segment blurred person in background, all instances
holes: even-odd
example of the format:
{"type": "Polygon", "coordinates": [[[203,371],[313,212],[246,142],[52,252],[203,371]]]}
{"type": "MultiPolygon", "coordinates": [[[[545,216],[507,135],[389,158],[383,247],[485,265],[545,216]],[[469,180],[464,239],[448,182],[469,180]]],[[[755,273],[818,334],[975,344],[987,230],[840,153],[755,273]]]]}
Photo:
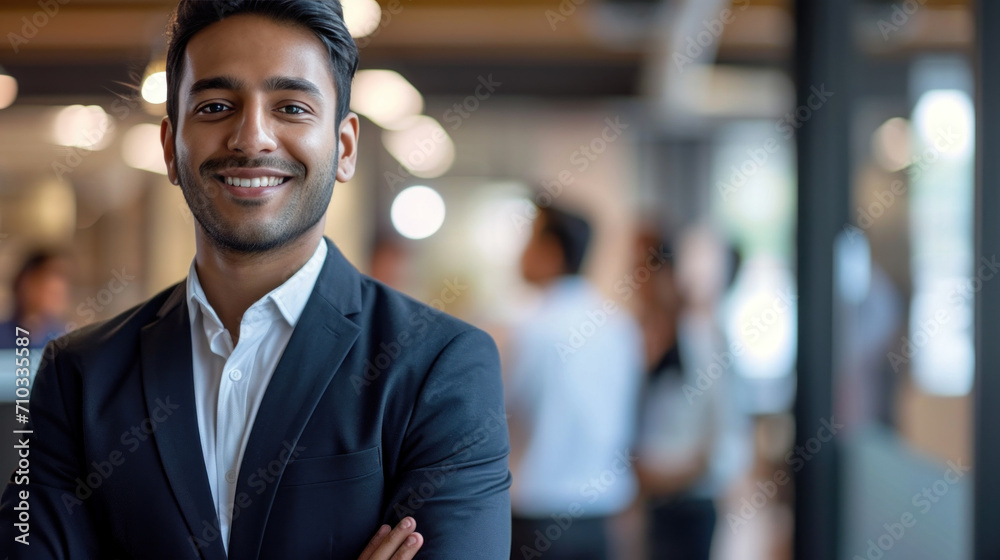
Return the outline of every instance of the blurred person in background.
{"type": "Polygon", "coordinates": [[[505,364],[505,394],[512,441],[512,559],[544,558],[548,560],[603,560],[609,557],[608,519],[625,510],[635,500],[637,485],[629,452],[634,436],[634,417],[641,377],[641,340],[638,328],[628,312],[606,299],[580,273],[591,237],[591,227],[583,217],[551,206],[540,208],[520,263],[524,279],[542,291],[538,307],[510,333],[505,364]]]}
{"type": "Polygon", "coordinates": [[[9,349],[15,347],[15,337],[24,335],[16,335],[16,328],[26,329],[30,334],[29,339],[32,347],[41,347],[64,332],[64,316],[70,305],[70,265],[66,257],[56,252],[38,251],[28,257],[14,279],[12,288],[14,303],[13,315],[10,319],[0,324],[0,348],[9,349]]]}
{"type": "Polygon", "coordinates": [[[405,241],[395,235],[383,232],[376,235],[372,248],[370,259],[370,276],[375,279],[395,289],[405,292],[407,287],[413,285],[410,272],[412,257],[410,248],[405,241]]]}
{"type": "Polygon", "coordinates": [[[646,375],[636,449],[638,476],[646,502],[647,524],[647,555],[652,560],[709,560],[717,521],[717,502],[723,498],[746,461],[750,436],[732,392],[732,355],[728,352],[713,309],[732,274],[723,268],[708,266],[702,260],[711,258],[711,252],[686,250],[675,256],[652,228],[638,235],[639,266],[648,266],[650,247],[669,258],[659,266],[650,266],[652,278],[639,289],[637,312],[644,336],[646,375]],[[684,275],[677,274],[678,268],[684,268],[684,275]]]}

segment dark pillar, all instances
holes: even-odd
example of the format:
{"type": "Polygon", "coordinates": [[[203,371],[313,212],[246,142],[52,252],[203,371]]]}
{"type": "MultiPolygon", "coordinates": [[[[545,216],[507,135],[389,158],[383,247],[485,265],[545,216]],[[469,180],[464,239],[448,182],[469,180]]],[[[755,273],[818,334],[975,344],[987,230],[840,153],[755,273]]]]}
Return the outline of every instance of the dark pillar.
{"type": "MultiPolygon", "coordinates": [[[[851,0],[796,0],[795,79],[799,106],[816,107],[822,90],[834,93],[814,110],[798,131],[798,189],[797,272],[799,296],[796,419],[796,445],[803,446],[809,438],[816,436],[823,420],[829,420],[833,414],[834,335],[833,330],[834,272],[834,240],[850,220],[848,209],[850,193],[849,128],[852,92],[849,81],[852,65],[853,43],[850,32],[851,0]]],[[[840,486],[836,440],[832,440],[807,462],[795,477],[795,517],[794,557],[799,560],[838,560],[840,501],[840,486]]]]}
{"type": "MultiPolygon", "coordinates": [[[[1000,282],[984,282],[976,300],[976,341],[974,447],[973,480],[974,486],[973,547],[975,560],[1000,559],[1000,443],[1000,335],[1000,282]]],[[[975,5],[976,38],[975,47],[976,87],[976,152],[975,223],[976,255],[989,259],[994,256],[1000,257],[1000,146],[1000,35],[996,32],[1000,23],[1000,4],[995,0],[979,0],[975,5]]]]}

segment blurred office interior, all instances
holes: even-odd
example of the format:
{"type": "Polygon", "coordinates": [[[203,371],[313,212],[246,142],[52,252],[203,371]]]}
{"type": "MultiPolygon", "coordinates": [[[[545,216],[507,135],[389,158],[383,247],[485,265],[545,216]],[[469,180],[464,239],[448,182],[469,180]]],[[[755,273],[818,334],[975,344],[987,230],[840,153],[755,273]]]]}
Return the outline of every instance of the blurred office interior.
{"type": "MultiPolygon", "coordinates": [[[[358,173],[335,188],[325,232],[360,270],[493,333],[502,351],[536,294],[521,278],[518,264],[538,206],[559,205],[589,216],[595,231],[584,274],[625,313],[641,316],[639,291],[653,276],[649,258],[664,239],[672,250],[676,279],[693,309],[719,330],[720,350],[688,379],[699,395],[724,382],[734,423],[712,458],[729,474],[718,498],[712,557],[720,560],[789,559],[952,560],[1000,558],[1000,485],[988,478],[1000,465],[990,434],[1000,411],[1000,385],[996,373],[1000,285],[991,281],[999,268],[1000,170],[987,149],[1000,143],[988,106],[1000,93],[1000,48],[979,30],[1000,22],[1000,4],[982,0],[344,0],[349,25],[361,50],[361,69],[354,83],[352,108],[362,116],[358,173]]],[[[194,254],[194,223],[180,190],[166,180],[158,129],[165,111],[164,26],[174,3],[170,0],[3,0],[0,11],[0,244],[0,320],[15,312],[14,278],[27,256],[42,248],[65,255],[71,295],[58,318],[67,330],[114,316],[184,278],[194,254]]],[[[616,559],[645,558],[643,494],[613,522],[616,559]]],[[[14,374],[1,378],[3,469],[12,468],[14,374]]]]}

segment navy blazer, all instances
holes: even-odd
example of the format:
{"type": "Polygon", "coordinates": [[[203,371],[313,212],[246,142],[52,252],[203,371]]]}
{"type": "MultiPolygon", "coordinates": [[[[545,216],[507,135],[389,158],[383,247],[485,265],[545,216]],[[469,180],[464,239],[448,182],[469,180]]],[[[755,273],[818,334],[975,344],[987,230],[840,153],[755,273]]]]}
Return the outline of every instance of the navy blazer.
{"type": "MultiPolygon", "coordinates": [[[[337,559],[355,560],[379,526],[412,515],[426,541],[417,558],[509,560],[510,528],[508,437],[497,350],[491,338],[482,331],[405,296],[359,273],[327,238],[329,252],[319,278],[264,395],[243,456],[237,486],[228,557],[235,560],[337,559]]],[[[14,472],[0,502],[0,556],[21,559],[225,560],[202,451],[194,399],[191,336],[184,281],[112,319],[77,330],[48,344],[31,391],[27,475],[14,472]],[[14,540],[27,528],[27,547],[14,540]],[[28,491],[26,514],[20,496],[28,491]]]]}

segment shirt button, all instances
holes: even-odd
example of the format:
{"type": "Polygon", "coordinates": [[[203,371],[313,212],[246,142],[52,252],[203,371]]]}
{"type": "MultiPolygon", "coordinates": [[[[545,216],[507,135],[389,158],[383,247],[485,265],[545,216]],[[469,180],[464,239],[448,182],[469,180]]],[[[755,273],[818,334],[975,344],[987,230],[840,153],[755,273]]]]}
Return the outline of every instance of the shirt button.
{"type": "Polygon", "coordinates": [[[238,369],[233,369],[229,371],[229,376],[232,381],[238,381],[243,378],[241,377],[243,376],[242,372],[238,369]]]}
{"type": "Polygon", "coordinates": [[[235,471],[234,470],[230,470],[226,472],[225,477],[227,482],[231,484],[235,483],[237,479],[237,475],[235,471]]]}

